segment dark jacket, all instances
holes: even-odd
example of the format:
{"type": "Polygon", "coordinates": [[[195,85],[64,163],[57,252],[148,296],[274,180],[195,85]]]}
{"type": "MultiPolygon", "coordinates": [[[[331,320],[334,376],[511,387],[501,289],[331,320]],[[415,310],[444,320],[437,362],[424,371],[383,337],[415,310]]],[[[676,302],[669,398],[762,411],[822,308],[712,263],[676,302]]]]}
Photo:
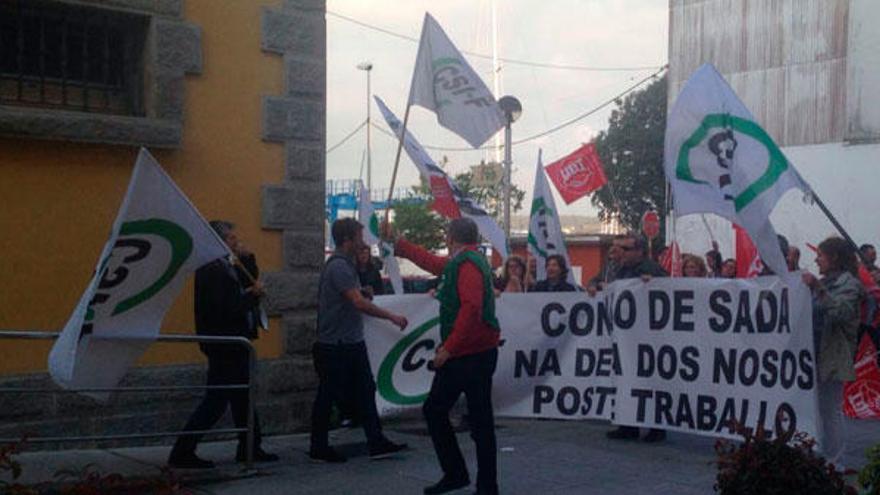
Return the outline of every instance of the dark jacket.
{"type": "Polygon", "coordinates": [[[367,267],[357,267],[357,272],[361,286],[364,287],[372,287],[374,295],[384,295],[384,286],[379,266],[377,266],[377,260],[371,258],[367,267]]]}
{"type": "Polygon", "coordinates": [[[529,292],[575,292],[578,290],[574,285],[570,284],[567,280],[563,279],[556,283],[552,283],[548,278],[537,282],[529,290],[529,292]]]}
{"type": "Polygon", "coordinates": [[[652,277],[667,277],[668,273],[658,264],[649,258],[645,258],[638,263],[632,266],[622,265],[619,267],[615,276],[615,280],[621,280],[626,279],[639,278],[644,275],[648,275],[652,277]]]}
{"type": "MultiPolygon", "coordinates": [[[[240,267],[231,265],[226,259],[218,259],[196,270],[194,292],[194,304],[196,331],[197,335],[216,336],[242,336],[252,340],[258,337],[257,327],[259,320],[259,298],[244,291],[253,284],[240,267]]],[[[213,345],[201,344],[202,352],[211,357],[224,357],[231,353],[240,353],[244,349],[238,345],[213,345]]],[[[260,276],[255,257],[251,256],[241,258],[241,262],[255,279],[260,276]]]]}

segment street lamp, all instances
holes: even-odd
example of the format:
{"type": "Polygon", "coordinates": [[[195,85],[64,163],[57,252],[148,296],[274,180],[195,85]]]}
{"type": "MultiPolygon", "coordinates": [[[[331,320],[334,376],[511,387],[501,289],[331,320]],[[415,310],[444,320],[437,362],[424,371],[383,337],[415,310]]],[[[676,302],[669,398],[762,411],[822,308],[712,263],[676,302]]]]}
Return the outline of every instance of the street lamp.
{"type": "Polygon", "coordinates": [[[512,96],[504,96],[498,100],[499,106],[504,113],[506,121],[505,128],[504,180],[504,223],[506,238],[510,241],[511,221],[511,178],[512,162],[511,153],[512,139],[511,124],[521,116],[522,110],[522,106],[518,99],[512,96]]]}
{"type": "Polygon", "coordinates": [[[367,77],[367,90],[366,94],[367,116],[367,120],[366,124],[367,130],[367,188],[372,195],[371,179],[372,177],[371,162],[371,107],[370,103],[371,89],[371,79],[370,77],[373,66],[371,62],[366,61],[356,65],[359,70],[366,71],[367,77]]]}

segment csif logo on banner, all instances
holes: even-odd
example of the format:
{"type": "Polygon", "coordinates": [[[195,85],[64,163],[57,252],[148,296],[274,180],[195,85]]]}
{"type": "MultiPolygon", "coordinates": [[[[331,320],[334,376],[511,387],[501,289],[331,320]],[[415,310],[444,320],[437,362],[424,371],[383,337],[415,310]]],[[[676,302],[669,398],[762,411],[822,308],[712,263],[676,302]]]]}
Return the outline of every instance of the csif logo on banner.
{"type": "Polygon", "coordinates": [[[162,290],[175,276],[193,251],[193,240],[187,231],[176,223],[163,219],[154,218],[123,223],[112,250],[100,264],[98,285],[89,305],[80,333],[81,338],[92,333],[98,313],[103,317],[113,317],[129,311],[147,301],[162,290]],[[157,237],[167,242],[161,243],[154,242],[157,237]]]}
{"type": "Polygon", "coordinates": [[[429,377],[412,375],[417,374],[423,375],[430,373],[429,361],[440,340],[439,329],[439,318],[435,317],[420,325],[399,341],[388,353],[378,369],[377,388],[380,395],[386,400],[394,404],[404,406],[421,404],[427,398],[428,392],[424,387],[432,381],[429,377]],[[396,385],[395,376],[399,378],[396,385]],[[406,380],[407,375],[412,378],[406,380]],[[408,388],[416,390],[405,390],[408,388]]]}

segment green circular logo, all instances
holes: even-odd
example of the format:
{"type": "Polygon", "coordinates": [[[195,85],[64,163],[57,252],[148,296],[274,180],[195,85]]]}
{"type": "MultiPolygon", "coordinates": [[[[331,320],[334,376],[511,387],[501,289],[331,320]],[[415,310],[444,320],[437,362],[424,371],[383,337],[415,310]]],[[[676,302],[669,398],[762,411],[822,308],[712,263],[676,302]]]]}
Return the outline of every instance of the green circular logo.
{"type": "Polygon", "coordinates": [[[400,405],[415,405],[423,403],[428,396],[428,392],[416,395],[406,395],[397,390],[393,381],[393,374],[405,352],[426,333],[439,324],[439,317],[436,317],[417,327],[397,343],[388,353],[379,368],[377,380],[377,388],[380,395],[389,402],[400,405]]]}

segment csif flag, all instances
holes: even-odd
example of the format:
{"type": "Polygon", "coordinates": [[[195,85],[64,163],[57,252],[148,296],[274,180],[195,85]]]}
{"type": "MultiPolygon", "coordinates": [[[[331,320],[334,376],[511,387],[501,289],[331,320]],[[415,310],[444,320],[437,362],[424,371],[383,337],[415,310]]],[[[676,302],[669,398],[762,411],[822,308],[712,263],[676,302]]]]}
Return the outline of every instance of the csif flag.
{"type": "MultiPolygon", "coordinates": [[[[503,258],[507,257],[508,250],[504,232],[491,216],[482,207],[460,190],[452,179],[434,162],[408,129],[406,129],[403,146],[410,158],[416,166],[422,178],[427,181],[431,188],[433,199],[432,208],[441,215],[448,218],[458,218],[462,216],[472,219],[476,223],[481,234],[503,258]]],[[[402,126],[400,121],[378,96],[373,96],[387,123],[395,135],[399,137],[402,126]]]]}
{"type": "Polygon", "coordinates": [[[545,167],[547,174],[566,204],[570,204],[607,183],[607,179],[594,143],[583,145],[575,151],[545,167]]]}
{"type": "MultiPolygon", "coordinates": [[[[49,355],[48,366],[53,380],[64,388],[101,388],[114,387],[157,336],[164,316],[178,294],[188,275],[204,264],[231,254],[228,248],[167,174],[145,149],[141,149],[123,202],[90,282],[49,355]]],[[[97,399],[105,399],[107,394],[94,394],[97,399]]]]}
{"type": "Polygon", "coordinates": [[[505,118],[492,93],[454,45],[434,18],[426,12],[423,24],[418,52],[413,74],[408,104],[421,106],[436,113],[440,125],[459,135],[476,149],[505,125],[505,118]]]}
{"type": "Polygon", "coordinates": [[[561,223],[552,193],[545,176],[541,158],[541,151],[539,150],[530,216],[529,229],[527,241],[529,254],[537,259],[536,281],[546,279],[546,260],[551,255],[561,255],[566,259],[566,264],[569,268],[567,278],[568,283],[576,285],[573,274],[561,227],[561,223]]]}
{"type": "Polygon", "coordinates": [[[785,192],[794,187],[809,193],[809,188],[769,135],[764,131],[724,79],[711,64],[705,64],[698,69],[685,84],[668,116],[665,140],[664,168],[673,192],[675,214],[679,216],[695,213],[714,213],[742,226],[754,242],[763,261],[777,274],[787,275],[787,266],[769,217],[774,207],[785,192]]]}
{"type": "Polygon", "coordinates": [[[370,192],[364,185],[363,181],[359,181],[360,185],[358,208],[358,220],[364,228],[364,241],[369,245],[378,245],[384,268],[389,278],[395,294],[403,294],[403,284],[397,260],[394,254],[393,246],[381,240],[379,233],[379,222],[378,218],[375,214],[370,196],[370,192]]]}

